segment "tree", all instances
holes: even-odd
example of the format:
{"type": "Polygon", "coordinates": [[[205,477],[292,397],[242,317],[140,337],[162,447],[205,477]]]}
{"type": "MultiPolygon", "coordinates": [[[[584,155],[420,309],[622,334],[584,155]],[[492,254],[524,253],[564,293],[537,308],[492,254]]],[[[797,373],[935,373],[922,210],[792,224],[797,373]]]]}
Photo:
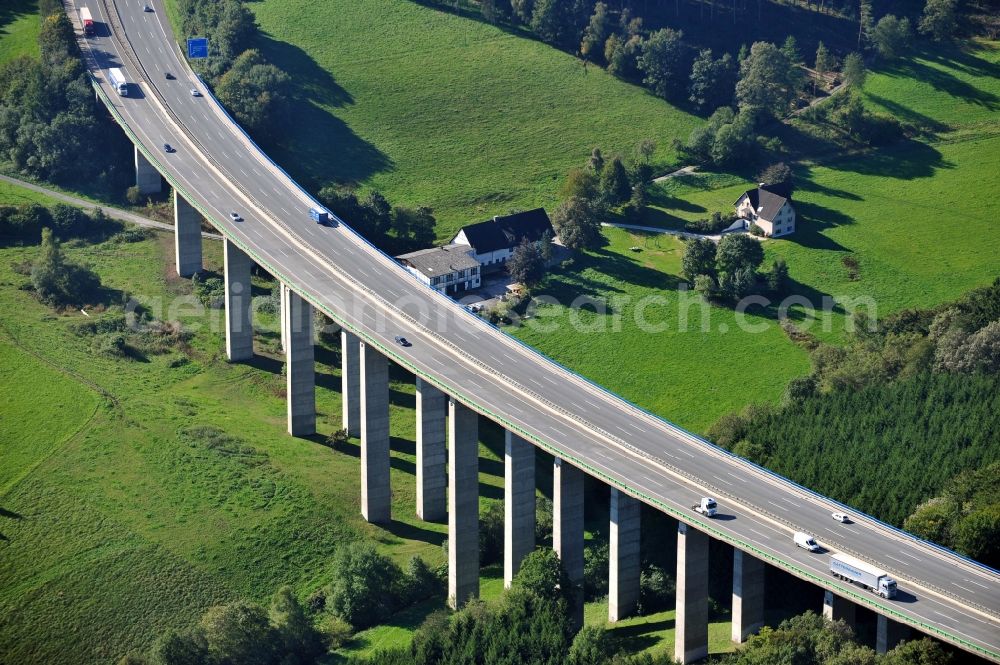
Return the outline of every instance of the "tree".
{"type": "Polygon", "coordinates": [[[861,50],[870,43],[872,30],[874,29],[874,24],[872,0],[859,0],[859,20],[858,49],[861,50]]]}
{"type": "Polygon", "coordinates": [[[523,24],[530,24],[534,8],[535,0],[510,0],[515,17],[523,24]]]}
{"type": "Polygon", "coordinates": [[[558,236],[562,244],[570,249],[579,249],[595,246],[600,238],[600,226],[605,213],[604,207],[599,203],[595,201],[578,197],[573,197],[563,202],[554,212],[552,216],[552,221],[558,236]]]}
{"type": "Polygon", "coordinates": [[[552,247],[553,235],[551,231],[546,230],[537,244],[544,263],[547,266],[552,259],[553,253],[552,247]]]}
{"type": "Polygon", "coordinates": [[[606,631],[596,626],[584,626],[574,638],[566,658],[566,665],[604,665],[609,662],[612,651],[612,646],[606,631]]]}
{"type": "Polygon", "coordinates": [[[233,62],[232,68],[221,77],[216,88],[216,93],[221,102],[226,105],[238,120],[250,131],[267,132],[277,128],[276,121],[280,108],[285,102],[290,78],[282,71],[273,65],[267,63],[257,49],[249,49],[238,56],[233,62]]]}
{"type": "Polygon", "coordinates": [[[595,6],[588,25],[584,32],[583,39],[580,46],[580,52],[583,57],[593,61],[604,56],[604,46],[612,30],[611,21],[607,4],[603,2],[597,2],[595,6]]]}
{"type": "Polygon", "coordinates": [[[628,200],[631,195],[631,186],[629,181],[628,174],[620,157],[616,156],[606,168],[602,171],[600,179],[600,192],[605,201],[612,205],[618,205],[628,200]]]}
{"type": "Polygon", "coordinates": [[[893,15],[886,15],[881,18],[875,26],[871,34],[871,41],[879,55],[888,59],[893,59],[909,46],[911,35],[911,28],[909,19],[905,17],[901,19],[893,15]]]}
{"type": "Polygon", "coordinates": [[[695,277],[694,282],[694,290],[704,298],[708,299],[715,295],[717,291],[717,284],[715,280],[711,275],[705,274],[700,274],[695,277]]]}
{"type": "Polygon", "coordinates": [[[555,600],[563,599],[568,605],[572,600],[572,584],[557,554],[551,548],[541,548],[533,551],[522,560],[519,570],[512,582],[512,586],[524,590],[544,599],[555,600]]]}
{"type": "Polygon", "coordinates": [[[203,633],[199,630],[180,632],[176,630],[169,630],[155,641],[149,652],[149,657],[147,661],[149,665],[202,665],[209,661],[208,647],[203,633]]]}
{"type": "Polygon", "coordinates": [[[210,608],[202,618],[200,626],[204,634],[209,655],[215,662],[230,663],[239,663],[243,665],[271,665],[277,660],[278,648],[278,633],[270,623],[267,614],[260,606],[241,600],[224,605],[210,608]]]}
{"type": "Polygon", "coordinates": [[[922,538],[946,545],[951,543],[950,528],[960,511],[958,506],[951,500],[941,497],[936,497],[926,501],[918,506],[910,516],[906,518],[903,524],[904,529],[922,538]]]}
{"type": "Polygon", "coordinates": [[[641,36],[636,35],[623,39],[616,34],[612,34],[608,39],[605,45],[605,56],[608,70],[612,75],[625,80],[634,81],[638,79],[640,74],[639,59],[643,49],[643,40],[641,36]]]}
{"type": "Polygon", "coordinates": [[[777,185],[790,183],[792,176],[791,168],[784,162],[778,162],[768,166],[764,170],[757,174],[757,182],[766,185],[777,185]]]}
{"type": "Polygon", "coordinates": [[[682,259],[682,272],[689,281],[694,282],[698,275],[715,275],[716,247],[715,243],[707,239],[696,239],[687,241],[682,259]]]}
{"type": "Polygon", "coordinates": [[[39,257],[32,266],[31,274],[33,286],[39,299],[46,304],[57,307],[73,305],[80,306],[100,288],[101,283],[98,275],[85,267],[71,262],[65,259],[58,240],[48,228],[42,229],[41,252],[39,257]]]}
{"type": "Polygon", "coordinates": [[[790,63],[794,65],[802,61],[802,58],[797,45],[797,41],[793,35],[788,35],[781,48],[782,52],[790,63]]]}
{"type": "Polygon", "coordinates": [[[958,523],[955,535],[955,542],[960,551],[981,562],[995,568],[1000,561],[1000,502],[972,512],[958,523]]]}
{"type": "Polygon", "coordinates": [[[593,173],[598,174],[601,172],[604,166],[604,158],[599,148],[595,147],[592,151],[588,164],[593,173]]]}
{"type": "Polygon", "coordinates": [[[650,87],[656,95],[665,98],[677,96],[682,87],[684,64],[683,59],[684,47],[682,39],[684,33],[668,28],[663,28],[651,34],[649,38],[643,42],[638,64],[644,75],[643,83],[650,87]]]}
{"type": "Polygon", "coordinates": [[[511,6],[509,0],[480,0],[480,9],[483,16],[488,22],[496,24],[509,19],[511,14],[511,6]]]}
{"type": "MultiPolygon", "coordinates": [[[[656,148],[656,142],[648,138],[642,140],[636,147],[636,158],[639,160],[641,164],[648,165],[652,156],[655,152],[656,148]]],[[[645,182],[645,178],[640,181],[645,182]]]]}
{"type": "Polygon", "coordinates": [[[798,91],[799,78],[785,54],[771,43],[765,42],[755,42],[752,47],[750,53],[741,66],[741,77],[736,87],[736,97],[741,110],[760,110],[777,118],[783,117],[787,112],[798,91]]]}
{"type": "MultiPolygon", "coordinates": [[[[592,199],[597,196],[599,189],[599,180],[596,174],[601,172],[582,168],[574,168],[569,171],[565,180],[558,192],[559,196],[564,199],[575,198],[592,199]]],[[[595,149],[600,164],[603,170],[604,161],[599,152],[595,149]]],[[[594,157],[592,156],[590,164],[595,164],[594,157]]]]}
{"type": "Polygon", "coordinates": [[[579,16],[586,3],[564,0],[534,0],[534,5],[531,16],[530,27],[542,40],[557,45],[568,46],[576,43],[580,35],[581,22],[586,20],[586,16],[579,16]]]}
{"type": "Polygon", "coordinates": [[[351,542],[338,549],[333,560],[333,578],[327,588],[327,607],[356,628],[373,625],[396,609],[402,576],[402,572],[393,561],[375,550],[374,546],[366,542],[351,542]]]}
{"type": "Polygon", "coordinates": [[[703,111],[708,109],[717,108],[731,103],[733,96],[733,90],[736,80],[736,69],[728,52],[718,59],[713,59],[711,49],[703,49],[693,63],[690,76],[689,99],[698,109],[703,111]]]}
{"type": "Polygon", "coordinates": [[[845,85],[850,88],[860,88],[864,83],[867,73],[862,57],[859,53],[855,52],[850,54],[845,58],[842,71],[842,77],[845,85]]]}
{"type": "Polygon", "coordinates": [[[821,40],[818,45],[815,57],[815,64],[814,68],[819,75],[823,76],[830,72],[834,67],[834,58],[821,40]]]}
{"type": "Polygon", "coordinates": [[[538,283],[544,275],[545,269],[545,262],[537,243],[531,243],[525,238],[515,249],[507,263],[508,272],[513,280],[530,287],[538,283]]]}
{"type": "Polygon", "coordinates": [[[431,209],[422,205],[416,209],[397,205],[392,211],[392,228],[397,237],[408,240],[413,247],[426,247],[434,241],[436,220],[431,209]]]}
{"type": "Polygon", "coordinates": [[[777,295],[781,295],[786,291],[789,272],[786,262],[782,259],[778,259],[773,262],[771,270],[767,273],[767,282],[768,290],[777,295]]]}
{"type": "Polygon", "coordinates": [[[952,38],[957,30],[956,9],[958,0],[927,0],[919,24],[919,31],[923,34],[929,35],[936,41],[942,41],[952,38]]]}
{"type": "Polygon", "coordinates": [[[279,639],[285,656],[294,654],[301,663],[312,662],[326,651],[322,638],[289,586],[283,586],[275,594],[272,599],[269,614],[270,620],[277,630],[279,639]]]}
{"type": "Polygon", "coordinates": [[[755,270],[763,262],[763,249],[761,243],[744,235],[726,235],[719,243],[716,254],[719,270],[723,272],[733,272],[741,268],[748,267],[755,270]]]}

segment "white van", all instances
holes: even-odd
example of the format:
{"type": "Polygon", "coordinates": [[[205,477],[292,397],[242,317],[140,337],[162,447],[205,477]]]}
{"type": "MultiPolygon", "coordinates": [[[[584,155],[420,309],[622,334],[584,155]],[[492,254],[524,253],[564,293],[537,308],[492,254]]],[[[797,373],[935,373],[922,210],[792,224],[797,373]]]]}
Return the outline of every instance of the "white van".
{"type": "Polygon", "coordinates": [[[794,535],[794,541],[797,546],[801,548],[806,549],[812,552],[816,552],[820,551],[820,547],[812,536],[803,532],[796,532],[794,535]]]}

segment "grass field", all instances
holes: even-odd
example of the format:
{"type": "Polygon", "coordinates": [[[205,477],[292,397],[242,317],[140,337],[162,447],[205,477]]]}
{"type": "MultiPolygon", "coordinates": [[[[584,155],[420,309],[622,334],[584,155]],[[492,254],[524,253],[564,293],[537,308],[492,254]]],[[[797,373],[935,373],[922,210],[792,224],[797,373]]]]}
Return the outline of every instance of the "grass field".
{"type": "Polygon", "coordinates": [[[742,332],[737,316],[731,309],[703,306],[695,292],[678,292],[683,243],[674,237],[606,229],[607,247],[577,258],[571,267],[555,271],[535,293],[554,298],[559,304],[541,306],[535,315],[511,332],[531,345],[626,398],[689,429],[701,432],[721,415],[752,401],[776,401],[789,379],[807,372],[809,367],[805,352],[789,343],[775,320],[748,312],[745,324],[762,330],[755,333],[742,332]],[[600,313],[591,305],[579,310],[568,307],[576,298],[600,298],[604,310],[600,313]],[[652,324],[647,332],[640,323],[652,324]],[[765,358],[767,371],[760,371],[765,358]]]}
{"type": "Polygon", "coordinates": [[[268,38],[260,45],[267,57],[293,75],[304,98],[297,102],[289,123],[290,140],[270,153],[295,176],[312,185],[335,179],[358,182],[381,190],[393,203],[431,205],[439,221],[438,238],[444,238],[460,226],[517,208],[555,205],[558,186],[569,168],[584,163],[595,145],[609,155],[619,152],[630,154],[638,142],[649,137],[659,144],[653,161],[664,167],[675,159],[669,147],[672,137],[685,137],[699,120],[593,66],[584,69],[579,60],[543,44],[486,24],[428,8],[407,0],[335,0],[318,4],[306,0],[270,0],[250,4],[268,38]]]}
{"type": "Polygon", "coordinates": [[[40,53],[37,39],[40,29],[40,17],[37,0],[6,0],[0,7],[0,64],[23,55],[36,56],[40,53]]]}

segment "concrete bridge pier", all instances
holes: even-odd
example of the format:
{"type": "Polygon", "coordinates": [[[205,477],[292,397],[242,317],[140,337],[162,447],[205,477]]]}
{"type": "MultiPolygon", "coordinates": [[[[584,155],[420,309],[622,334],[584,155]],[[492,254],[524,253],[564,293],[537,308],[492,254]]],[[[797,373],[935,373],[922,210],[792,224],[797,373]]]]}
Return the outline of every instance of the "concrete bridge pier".
{"type": "Polygon", "coordinates": [[[366,520],[373,523],[388,523],[391,518],[390,451],[388,359],[371,345],[362,342],[358,344],[359,354],[360,378],[358,390],[360,395],[359,413],[360,417],[362,492],[362,513],[366,520]]]}
{"type": "Polygon", "coordinates": [[[676,578],[675,661],[685,664],[704,659],[708,653],[708,582],[709,540],[706,534],[679,521],[677,541],[677,574],[676,578]]]}
{"type": "Polygon", "coordinates": [[[311,305],[289,287],[283,290],[281,313],[282,325],[286,331],[286,392],[288,431],[292,436],[308,436],[316,433],[315,384],[315,368],[313,338],[313,317],[311,305]]]}
{"type": "Polygon", "coordinates": [[[612,487],[610,500],[609,551],[609,593],[608,618],[609,622],[615,622],[633,613],[637,607],[639,596],[641,564],[640,553],[640,522],[641,506],[640,502],[612,487]]]}
{"type": "Polygon", "coordinates": [[[356,335],[342,329],[341,334],[342,410],[342,427],[350,437],[357,438],[361,436],[360,383],[360,341],[356,335]]]}
{"type": "Polygon", "coordinates": [[[763,626],[764,600],[764,562],[738,549],[734,549],[732,610],[732,642],[741,643],[763,626]]]}
{"type": "Polygon", "coordinates": [[[416,514],[425,521],[440,521],[445,518],[447,511],[447,473],[446,469],[447,457],[446,443],[447,433],[446,423],[447,407],[447,399],[443,392],[421,378],[416,377],[416,417],[417,421],[416,446],[416,514]]]}
{"type": "Polygon", "coordinates": [[[890,619],[882,614],[877,614],[876,641],[876,652],[883,655],[897,646],[902,641],[909,638],[910,632],[909,627],[905,625],[890,619]]]}
{"type": "Polygon", "coordinates": [[[453,399],[448,400],[448,429],[449,435],[448,458],[449,483],[448,492],[448,603],[456,610],[469,600],[479,597],[479,562],[478,414],[453,399]]]}
{"type": "MultiPolygon", "coordinates": [[[[227,357],[232,363],[251,359],[253,355],[253,344],[251,274],[251,261],[248,255],[228,239],[224,239],[224,280],[225,298],[226,344],[227,357]]],[[[199,264],[200,270],[200,228],[198,239],[199,264]]],[[[180,253],[178,253],[178,264],[180,264],[180,253]]]]}
{"type": "Polygon", "coordinates": [[[173,199],[175,230],[175,264],[178,275],[182,277],[189,277],[201,271],[203,267],[201,225],[201,214],[174,189],[173,199]]]}
{"type": "Polygon", "coordinates": [[[560,458],[555,458],[553,474],[553,547],[559,556],[573,586],[572,625],[578,630],[583,624],[584,523],[584,477],[583,472],[560,458]]]}
{"type": "Polygon", "coordinates": [[[843,620],[853,628],[855,624],[856,614],[856,605],[850,601],[835,595],[827,589],[824,593],[823,617],[831,621],[843,620]]]}
{"type": "Polygon", "coordinates": [[[144,154],[135,146],[134,151],[135,159],[136,185],[140,193],[145,194],[150,194],[162,192],[162,181],[160,173],[157,170],[146,158],[144,154]]]}
{"type": "Polygon", "coordinates": [[[522,560],[535,549],[535,510],[536,506],[535,461],[534,447],[518,435],[506,430],[505,434],[504,535],[504,588],[509,588],[520,567],[522,560]]]}

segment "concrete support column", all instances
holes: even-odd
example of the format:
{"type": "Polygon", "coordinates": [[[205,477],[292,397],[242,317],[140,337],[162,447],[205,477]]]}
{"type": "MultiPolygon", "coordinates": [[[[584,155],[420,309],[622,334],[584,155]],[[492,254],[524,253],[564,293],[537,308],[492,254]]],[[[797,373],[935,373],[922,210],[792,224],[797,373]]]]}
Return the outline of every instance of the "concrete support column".
{"type": "Polygon", "coordinates": [[[280,328],[280,347],[283,354],[286,350],[287,331],[286,318],[283,313],[285,305],[286,299],[285,293],[288,287],[283,283],[279,283],[279,307],[283,311],[279,312],[281,324],[280,328]]]}
{"type": "Polygon", "coordinates": [[[734,549],[732,609],[732,642],[741,643],[763,626],[764,596],[764,562],[738,549],[734,549]]]}
{"type": "Polygon", "coordinates": [[[909,627],[905,625],[890,619],[879,613],[877,617],[876,642],[876,652],[879,654],[884,654],[893,649],[902,641],[908,638],[910,633],[909,627]]]}
{"type": "Polygon", "coordinates": [[[456,609],[479,595],[479,549],[478,440],[478,416],[475,412],[450,398],[448,404],[449,445],[448,450],[449,479],[448,496],[448,552],[449,556],[448,579],[448,596],[451,607],[456,609]]]}
{"type": "Polygon", "coordinates": [[[635,611],[639,597],[641,564],[640,553],[640,502],[612,487],[610,500],[609,595],[608,620],[614,623],[635,611]]]}
{"type": "Polygon", "coordinates": [[[573,595],[572,622],[576,629],[582,627],[583,619],[584,526],[584,477],[583,472],[560,458],[555,458],[553,482],[553,547],[559,556],[571,582],[574,586],[573,595]]]}
{"type": "Polygon", "coordinates": [[[140,150],[134,147],[135,162],[136,184],[140,193],[145,194],[159,193],[162,189],[162,182],[160,174],[157,170],[146,158],[140,150]]]}
{"type": "Polygon", "coordinates": [[[422,519],[428,521],[439,521],[444,519],[447,511],[447,471],[446,430],[447,398],[440,390],[417,376],[416,383],[416,416],[417,420],[416,447],[416,513],[422,519]]]}
{"type": "Polygon", "coordinates": [[[694,662],[708,656],[708,584],[709,540],[706,534],[681,522],[678,525],[677,548],[675,660],[684,664],[694,662]]]}
{"type": "Polygon", "coordinates": [[[507,430],[505,434],[504,539],[504,588],[509,588],[514,577],[518,572],[522,559],[533,551],[535,544],[535,519],[536,497],[534,448],[529,442],[507,430]]]}
{"type": "Polygon", "coordinates": [[[349,436],[357,438],[361,436],[360,378],[360,341],[357,336],[343,329],[341,333],[342,391],[342,427],[347,431],[349,436]]]}
{"type": "Polygon", "coordinates": [[[362,513],[366,520],[373,523],[385,523],[391,520],[390,452],[389,400],[388,359],[375,348],[365,343],[359,343],[360,377],[359,387],[360,399],[359,409],[360,419],[362,492],[362,513]]]}
{"type": "Polygon", "coordinates": [[[827,590],[824,594],[823,617],[832,621],[841,620],[845,621],[849,626],[853,627],[855,623],[856,605],[848,600],[835,595],[831,591],[827,590]]]}
{"type": "Polygon", "coordinates": [[[175,189],[173,195],[175,231],[175,264],[178,275],[182,277],[188,277],[201,271],[203,267],[202,253],[201,214],[181,196],[175,189]]]}
{"type": "Polygon", "coordinates": [[[288,432],[294,436],[308,436],[316,433],[315,382],[315,368],[313,338],[313,318],[311,305],[290,288],[283,290],[282,307],[282,324],[286,330],[286,392],[288,432]]]}
{"type": "MultiPolygon", "coordinates": [[[[248,360],[253,356],[252,300],[251,283],[251,261],[248,255],[228,239],[224,239],[224,272],[226,335],[226,350],[228,359],[233,362],[248,360]]],[[[200,254],[200,233],[199,235],[199,256],[200,254]]]]}

